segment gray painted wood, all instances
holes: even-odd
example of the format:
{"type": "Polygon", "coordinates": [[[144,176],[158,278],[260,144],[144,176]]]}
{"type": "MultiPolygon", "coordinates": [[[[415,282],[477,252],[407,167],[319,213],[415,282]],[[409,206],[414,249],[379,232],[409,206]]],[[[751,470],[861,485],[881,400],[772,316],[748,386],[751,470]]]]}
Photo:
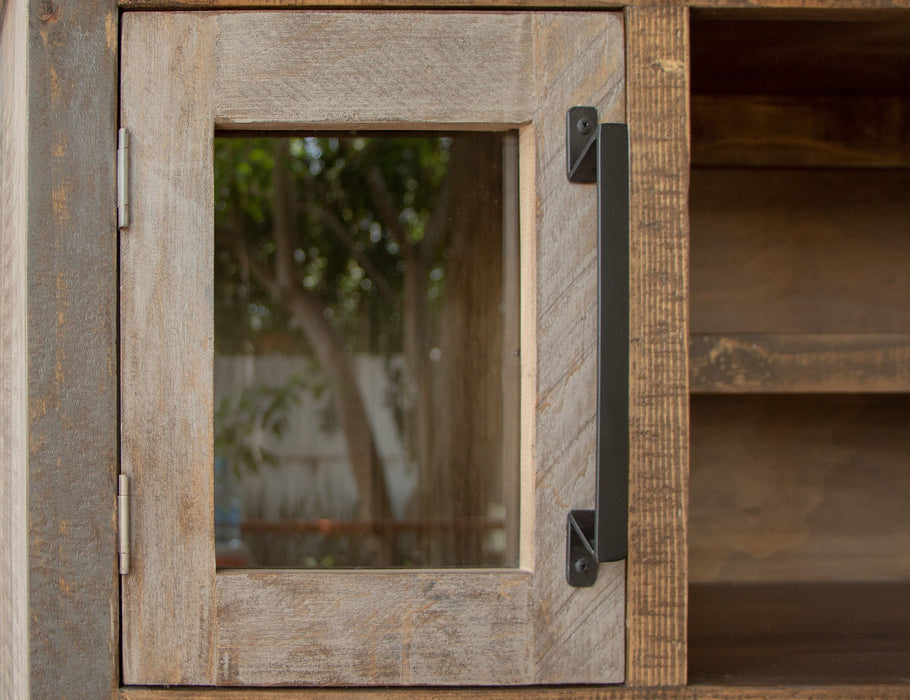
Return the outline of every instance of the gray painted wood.
{"type": "Polygon", "coordinates": [[[32,697],[106,697],[118,684],[118,620],[114,512],[117,467],[116,244],[114,159],[117,91],[117,11],[115,3],[104,0],[30,3],[29,66],[28,245],[29,464],[28,469],[29,535],[30,678],[32,697]]]}

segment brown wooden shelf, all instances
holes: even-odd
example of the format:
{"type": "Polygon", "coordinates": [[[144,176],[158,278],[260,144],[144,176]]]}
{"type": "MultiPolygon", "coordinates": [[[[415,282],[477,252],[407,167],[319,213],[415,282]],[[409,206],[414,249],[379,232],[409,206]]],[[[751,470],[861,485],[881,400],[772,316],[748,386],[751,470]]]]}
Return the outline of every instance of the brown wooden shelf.
{"type": "Polygon", "coordinates": [[[691,334],[689,344],[689,358],[690,392],[696,393],[910,393],[910,334],[779,334],[759,333],[737,334],[705,334],[691,334]]]}
{"type": "Polygon", "coordinates": [[[689,682],[738,685],[910,683],[910,582],[897,583],[739,584],[695,584],[689,586],[689,682]]]}

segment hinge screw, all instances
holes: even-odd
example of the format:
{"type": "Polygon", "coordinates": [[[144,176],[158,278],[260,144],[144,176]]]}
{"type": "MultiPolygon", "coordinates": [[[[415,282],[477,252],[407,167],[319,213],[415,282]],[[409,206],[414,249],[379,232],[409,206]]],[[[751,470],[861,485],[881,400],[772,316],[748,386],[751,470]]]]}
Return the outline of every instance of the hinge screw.
{"type": "Polygon", "coordinates": [[[576,128],[579,134],[583,135],[587,135],[591,132],[592,126],[591,122],[588,118],[584,118],[579,119],[576,125],[576,128]]]}

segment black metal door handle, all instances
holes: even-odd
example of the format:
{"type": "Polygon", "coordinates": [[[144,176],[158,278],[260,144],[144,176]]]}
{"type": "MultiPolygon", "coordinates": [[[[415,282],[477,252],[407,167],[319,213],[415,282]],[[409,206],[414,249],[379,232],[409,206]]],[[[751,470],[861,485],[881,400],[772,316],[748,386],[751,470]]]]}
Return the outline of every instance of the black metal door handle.
{"type": "Polygon", "coordinates": [[[573,107],[567,113],[567,173],[571,183],[597,183],[598,356],[597,387],[596,489],[594,510],[571,510],[567,519],[567,579],[572,586],[590,586],[596,581],[599,563],[624,559],[627,551],[628,475],[629,449],[629,141],[627,124],[598,123],[597,109],[590,107],[573,107]]]}

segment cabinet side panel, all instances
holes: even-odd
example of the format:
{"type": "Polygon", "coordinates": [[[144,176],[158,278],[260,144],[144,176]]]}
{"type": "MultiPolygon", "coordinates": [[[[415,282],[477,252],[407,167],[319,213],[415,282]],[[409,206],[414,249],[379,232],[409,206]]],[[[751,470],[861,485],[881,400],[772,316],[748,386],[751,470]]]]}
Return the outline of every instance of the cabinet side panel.
{"type": "Polygon", "coordinates": [[[14,0],[6,4],[0,36],[0,189],[0,347],[0,520],[0,672],[0,695],[13,698],[26,697],[28,693],[28,626],[26,512],[27,457],[26,450],[27,428],[26,381],[27,361],[25,327],[26,301],[26,199],[25,186],[26,114],[25,43],[27,24],[24,0],[14,0]]]}
{"type": "Polygon", "coordinates": [[[110,697],[118,685],[118,620],[114,514],[117,459],[116,250],[114,169],[118,15],[115,1],[27,2],[27,170],[26,287],[27,386],[22,401],[27,401],[27,490],[29,642],[29,691],[31,697],[110,697]]]}
{"type": "Polygon", "coordinates": [[[688,108],[688,17],[686,8],[641,8],[627,9],[628,65],[628,117],[631,147],[631,193],[630,424],[631,438],[628,588],[627,684],[633,685],[673,685],[686,683],[686,527],[688,464],[687,292],[688,284],[688,108]]]}

